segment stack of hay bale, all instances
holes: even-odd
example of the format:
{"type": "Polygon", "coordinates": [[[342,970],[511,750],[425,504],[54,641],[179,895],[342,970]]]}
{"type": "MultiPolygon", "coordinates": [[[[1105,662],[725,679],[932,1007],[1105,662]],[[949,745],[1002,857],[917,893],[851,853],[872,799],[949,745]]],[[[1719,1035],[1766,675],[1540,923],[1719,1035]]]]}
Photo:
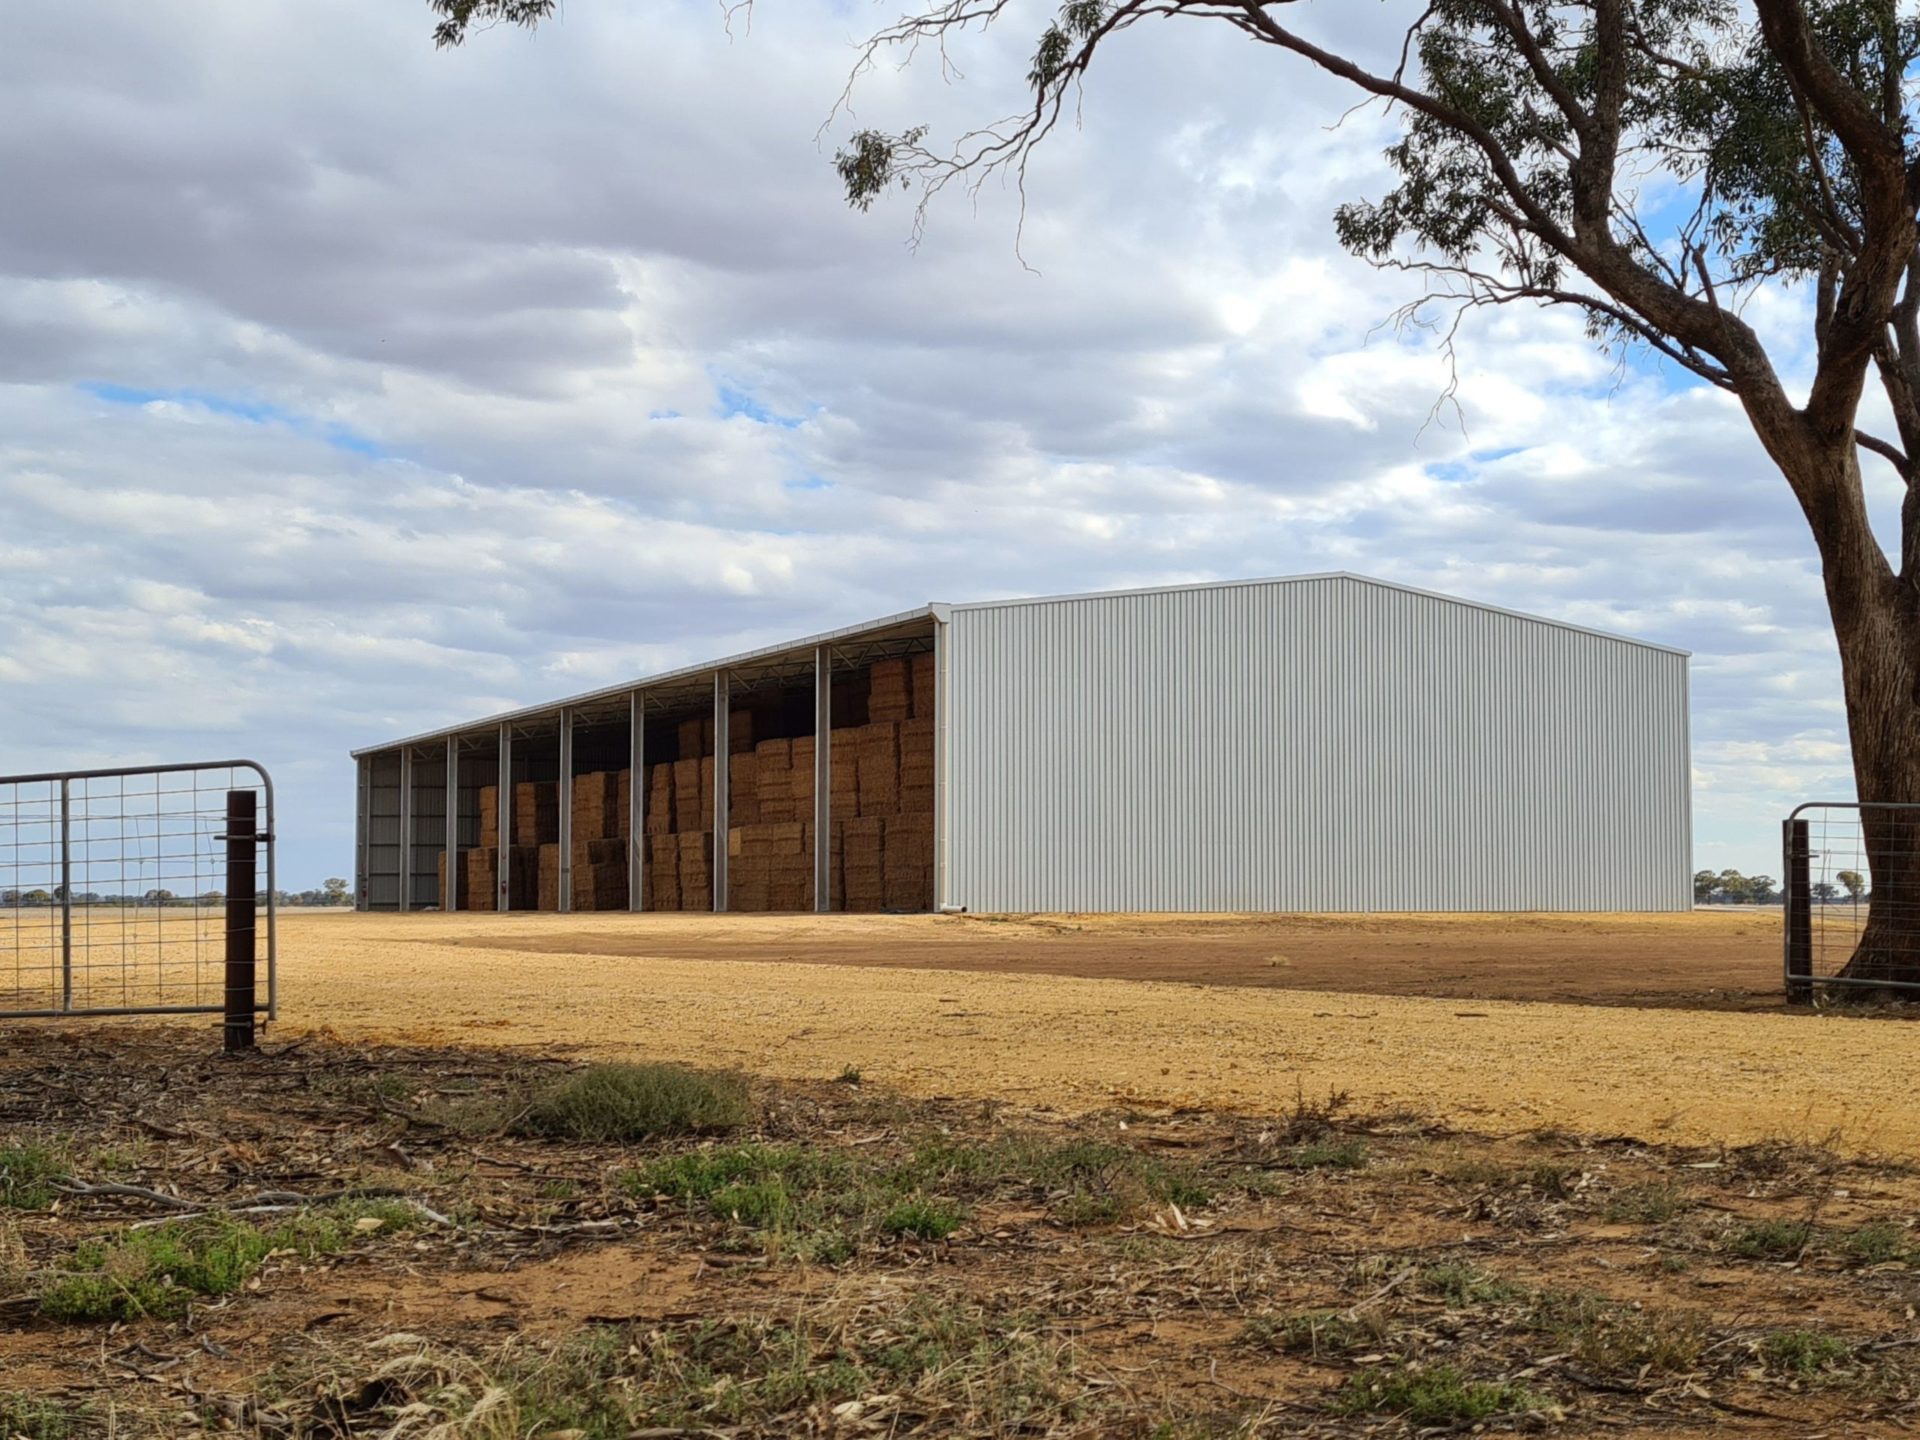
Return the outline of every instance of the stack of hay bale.
{"type": "MultiPolygon", "coordinates": [[[[865,724],[837,727],[832,735],[829,855],[830,909],[856,911],[925,910],[933,901],[933,656],[878,661],[871,667],[865,724]]],[[[744,911],[814,909],[813,826],[814,740],[762,740],[750,758],[736,754],[730,770],[729,909],[744,911]]]]}
{"type": "MultiPolygon", "coordinates": [[[[511,894],[508,901],[512,909],[534,908],[539,897],[540,838],[543,824],[557,827],[557,797],[544,802],[533,785],[521,785],[516,790],[529,792],[523,799],[516,794],[512,844],[508,848],[511,894]]],[[[498,786],[483,786],[478,788],[479,846],[462,850],[458,908],[479,911],[493,911],[496,907],[500,837],[500,807],[498,786]]],[[[441,901],[445,906],[444,884],[441,901]]]]}
{"type": "Polygon", "coordinates": [[[443,849],[438,857],[438,907],[443,911],[450,908],[460,910],[474,908],[470,903],[470,881],[472,869],[463,857],[457,868],[456,881],[456,893],[450,904],[448,895],[446,854],[443,849]]]}
{"type": "MultiPolygon", "coordinates": [[[[711,717],[703,716],[679,722],[676,735],[678,759],[650,765],[646,776],[645,865],[642,899],[643,910],[711,910],[715,787],[714,728],[711,717]]],[[[742,708],[729,715],[729,817],[740,817],[755,813],[757,790],[753,783],[754,723],[752,711],[742,708]]]]}
{"type": "MultiPolygon", "coordinates": [[[[839,725],[833,730],[828,868],[830,908],[854,911],[927,910],[933,902],[934,674],[932,654],[874,662],[867,673],[835,680],[835,710],[864,723],[839,725]]],[[[755,739],[755,712],[742,708],[729,719],[727,854],[730,910],[807,912],[815,908],[814,827],[814,737],[755,739]]],[[[715,765],[713,720],[705,715],[678,724],[674,758],[647,766],[642,909],[704,912],[712,907],[715,765]]],[[[572,782],[571,908],[581,911],[627,909],[631,771],[611,770],[578,775],[572,782]]],[[[513,787],[511,868],[514,909],[559,910],[558,790],[555,782],[524,782],[513,787]]],[[[498,789],[479,788],[480,845],[463,853],[459,908],[491,910],[495,902],[500,821],[498,789]]]]}
{"type": "MultiPolygon", "coordinates": [[[[628,906],[629,876],[627,859],[628,809],[624,802],[630,771],[597,771],[573,777],[570,908],[577,911],[625,910],[628,906]]],[[[559,845],[551,846],[553,866],[558,867],[559,845]]],[[[557,877],[552,888],[556,905],[559,899],[557,877]]],[[[546,860],[543,848],[543,897],[546,860]]]]}

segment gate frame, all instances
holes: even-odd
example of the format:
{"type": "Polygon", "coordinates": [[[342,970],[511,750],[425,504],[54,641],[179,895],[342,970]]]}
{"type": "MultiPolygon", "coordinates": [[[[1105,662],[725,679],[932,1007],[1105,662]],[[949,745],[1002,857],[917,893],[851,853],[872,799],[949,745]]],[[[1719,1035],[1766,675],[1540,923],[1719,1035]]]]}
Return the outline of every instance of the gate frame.
{"type": "Polygon", "coordinates": [[[219,1003],[198,1005],[94,1007],[71,1008],[72,887],[72,858],[69,832],[71,783],[75,781],[183,774],[202,771],[249,770],[258,776],[264,803],[262,823],[255,836],[256,848],[264,847],[267,924],[267,998],[264,1006],[255,999],[253,1014],[264,1013],[269,1023],[277,1019],[277,966],[276,833],[273,783],[266,767],[250,759],[225,760],[12,775],[0,775],[0,787],[40,784],[59,784],[61,823],[62,949],[63,953],[62,1008],[37,1010],[0,1010],[0,1020],[19,1020],[231,1013],[224,995],[219,1003]]]}
{"type": "Polygon", "coordinates": [[[1920,802],[1808,801],[1796,806],[1782,824],[1783,888],[1783,975],[1788,1003],[1811,1003],[1820,987],[1860,987],[1872,989],[1920,990],[1920,982],[1838,976],[1818,976],[1813,973],[1811,870],[1811,844],[1806,813],[1814,811],[1911,811],[1920,812],[1920,802]]]}

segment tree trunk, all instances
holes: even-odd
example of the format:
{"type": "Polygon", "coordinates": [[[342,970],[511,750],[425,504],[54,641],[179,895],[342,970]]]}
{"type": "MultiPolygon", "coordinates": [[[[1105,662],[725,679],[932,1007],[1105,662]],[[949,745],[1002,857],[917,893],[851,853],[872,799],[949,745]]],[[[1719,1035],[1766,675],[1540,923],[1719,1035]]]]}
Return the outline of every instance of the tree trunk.
{"type": "MultiPolygon", "coordinates": [[[[1920,601],[1911,584],[1886,574],[1877,579],[1836,574],[1830,562],[1827,587],[1841,656],[1858,799],[1861,803],[1861,838],[1870,886],[1868,921],[1842,974],[1845,978],[1920,984],[1920,811],[1884,807],[1920,803],[1920,601]]],[[[1919,1001],[1920,991],[1887,993],[1919,1001]]]]}

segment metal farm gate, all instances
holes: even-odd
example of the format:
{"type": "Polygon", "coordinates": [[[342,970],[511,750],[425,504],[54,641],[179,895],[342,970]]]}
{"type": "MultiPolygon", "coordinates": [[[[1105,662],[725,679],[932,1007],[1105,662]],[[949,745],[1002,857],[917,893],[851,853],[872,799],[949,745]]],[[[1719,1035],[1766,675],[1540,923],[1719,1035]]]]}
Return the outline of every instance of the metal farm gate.
{"type": "Polygon", "coordinates": [[[1783,824],[1784,971],[1789,1002],[1811,1002],[1821,989],[1865,991],[1920,991],[1920,950],[1905,938],[1920,929],[1920,885],[1920,803],[1810,802],[1797,807],[1783,824]],[[1874,917],[1887,929],[1875,935],[1873,962],[1860,974],[1846,973],[1874,917]]]}
{"type": "Polygon", "coordinates": [[[228,1049],[250,1046],[256,1015],[277,1013],[273,787],[266,769],[248,760],[227,761],[0,777],[0,1019],[146,1015],[225,1014],[228,1049]],[[265,960],[265,997],[258,995],[259,959],[265,960]],[[264,957],[257,918],[264,901],[264,957]]]}

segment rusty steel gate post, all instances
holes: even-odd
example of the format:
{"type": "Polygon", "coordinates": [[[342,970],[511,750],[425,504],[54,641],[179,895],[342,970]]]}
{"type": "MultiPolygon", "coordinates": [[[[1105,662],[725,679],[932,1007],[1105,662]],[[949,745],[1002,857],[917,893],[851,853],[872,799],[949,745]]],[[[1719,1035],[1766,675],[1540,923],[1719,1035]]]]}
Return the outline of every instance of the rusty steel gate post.
{"type": "Polygon", "coordinates": [[[256,981],[257,795],[254,790],[230,790],[227,794],[225,826],[226,857],[224,1050],[229,1054],[253,1048],[255,1040],[256,981]]]}
{"type": "Polygon", "coordinates": [[[1786,995],[1789,1003],[1810,1003],[1813,997],[1813,967],[1811,857],[1808,822],[1803,819],[1789,819],[1784,826],[1785,891],[1786,923],[1785,963],[1786,995]]]}

